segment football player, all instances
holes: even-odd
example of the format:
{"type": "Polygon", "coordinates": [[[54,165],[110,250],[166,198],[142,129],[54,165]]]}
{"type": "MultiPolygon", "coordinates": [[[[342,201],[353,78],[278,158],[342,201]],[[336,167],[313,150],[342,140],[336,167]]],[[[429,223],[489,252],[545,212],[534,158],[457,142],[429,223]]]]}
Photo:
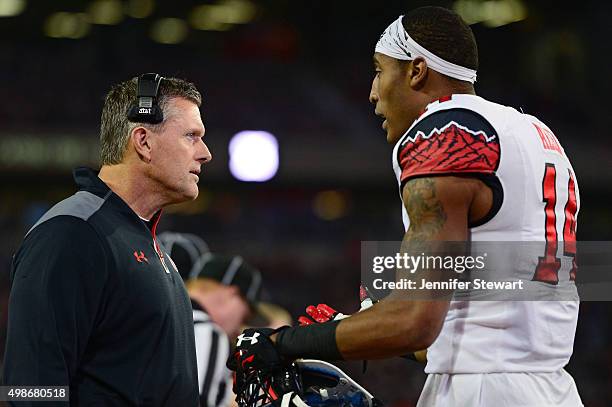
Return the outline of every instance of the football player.
{"type": "MultiPolygon", "coordinates": [[[[401,16],[387,27],[376,45],[374,56],[375,75],[369,97],[377,115],[382,117],[387,140],[393,146],[392,161],[400,192],[405,230],[402,247],[409,254],[426,242],[457,241],[461,242],[524,241],[542,242],[547,249],[529,272],[534,284],[555,285],[561,282],[573,284],[575,268],[562,267],[557,255],[558,242],[565,242],[563,254],[570,260],[575,251],[575,234],[580,203],[576,176],[566,155],[552,131],[538,118],[477,96],[474,87],[478,66],[477,46],[471,29],[457,14],[444,8],[422,7],[401,16]]],[[[578,313],[578,301],[458,301],[446,296],[415,301],[382,301],[347,318],[268,332],[275,353],[288,360],[304,357],[327,360],[388,358],[428,349],[426,370],[429,374],[417,406],[582,406],[573,378],[563,369],[571,357],[578,313]]],[[[252,364],[266,365],[265,353],[251,353],[239,346],[235,355],[239,368],[252,364]]]]}

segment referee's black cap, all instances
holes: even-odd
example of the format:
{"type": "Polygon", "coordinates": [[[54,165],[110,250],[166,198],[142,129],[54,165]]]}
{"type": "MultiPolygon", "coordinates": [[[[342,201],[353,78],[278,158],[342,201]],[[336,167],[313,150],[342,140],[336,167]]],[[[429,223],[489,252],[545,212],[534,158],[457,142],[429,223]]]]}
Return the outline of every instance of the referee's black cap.
{"type": "Polygon", "coordinates": [[[240,256],[226,256],[215,254],[209,252],[201,256],[194,266],[193,270],[197,272],[193,277],[198,278],[206,278],[215,280],[225,285],[237,286],[240,292],[250,305],[254,305],[260,300],[262,288],[262,277],[260,271],[248,263],[240,256]]]}
{"type": "Polygon", "coordinates": [[[267,297],[266,293],[262,293],[263,289],[262,274],[258,269],[248,263],[241,256],[228,256],[212,253],[203,239],[196,235],[186,233],[164,232],[157,236],[157,240],[171,257],[184,281],[201,278],[205,278],[217,281],[225,285],[236,286],[253,311],[251,318],[246,322],[251,326],[267,326],[270,321],[277,320],[289,321],[281,325],[285,325],[291,322],[291,316],[283,309],[273,304],[261,302],[261,297],[267,297]]]}

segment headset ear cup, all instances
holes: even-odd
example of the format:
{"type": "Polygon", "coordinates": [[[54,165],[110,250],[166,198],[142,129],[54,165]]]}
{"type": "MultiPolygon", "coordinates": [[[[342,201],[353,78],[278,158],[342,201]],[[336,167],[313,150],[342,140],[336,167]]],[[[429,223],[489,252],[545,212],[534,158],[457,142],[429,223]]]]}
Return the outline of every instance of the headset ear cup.
{"type": "Polygon", "coordinates": [[[139,76],[137,86],[137,102],[129,110],[127,114],[128,120],[132,122],[141,123],[157,124],[163,122],[163,113],[157,102],[159,87],[164,77],[154,73],[147,73],[139,76]]]}

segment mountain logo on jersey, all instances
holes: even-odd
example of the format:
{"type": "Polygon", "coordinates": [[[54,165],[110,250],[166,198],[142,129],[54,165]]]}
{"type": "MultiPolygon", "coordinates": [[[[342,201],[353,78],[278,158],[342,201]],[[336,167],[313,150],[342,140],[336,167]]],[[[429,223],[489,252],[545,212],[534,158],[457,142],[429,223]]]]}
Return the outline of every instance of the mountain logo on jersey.
{"type": "Polygon", "coordinates": [[[431,138],[433,136],[438,136],[445,133],[449,128],[454,127],[458,128],[460,131],[469,133],[475,136],[480,136],[484,138],[487,143],[491,141],[497,137],[496,134],[488,135],[482,130],[476,131],[471,130],[467,127],[463,126],[459,124],[454,121],[451,121],[445,125],[440,129],[434,127],[427,135],[422,131],[420,130],[417,131],[414,137],[409,137],[402,142],[402,146],[408,142],[415,142],[418,137],[421,137],[427,139],[431,138]]]}
{"type": "Polygon", "coordinates": [[[495,172],[499,164],[500,154],[500,146],[498,136],[496,132],[486,119],[477,113],[466,109],[451,109],[433,113],[420,121],[403,137],[398,152],[398,159],[402,173],[402,181],[414,176],[461,173],[474,173],[491,174],[495,172]]]}

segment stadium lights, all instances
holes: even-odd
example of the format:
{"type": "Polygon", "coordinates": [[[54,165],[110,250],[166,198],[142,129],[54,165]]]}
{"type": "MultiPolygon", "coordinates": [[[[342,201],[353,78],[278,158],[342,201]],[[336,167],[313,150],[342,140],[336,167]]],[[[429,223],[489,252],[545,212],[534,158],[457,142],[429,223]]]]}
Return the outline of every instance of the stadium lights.
{"type": "Polygon", "coordinates": [[[348,204],[346,196],[341,192],[334,190],[329,190],[327,191],[322,191],[317,193],[313,200],[313,213],[321,219],[328,221],[333,221],[341,218],[346,215],[348,208],[348,204]]]}
{"type": "Polygon", "coordinates": [[[54,38],[59,38],[78,39],[84,37],[90,31],[90,25],[88,21],[88,16],[84,13],[56,12],[48,16],[44,24],[44,29],[45,35],[54,38]]]}
{"type": "Polygon", "coordinates": [[[0,167],[5,168],[41,169],[46,170],[51,168],[58,169],[69,169],[84,163],[91,166],[98,166],[98,149],[95,143],[88,142],[86,138],[75,136],[53,135],[53,137],[46,137],[23,134],[4,134],[0,139],[0,167]]]}
{"type": "Polygon", "coordinates": [[[265,131],[241,131],[233,136],[229,144],[229,168],[232,175],[239,180],[249,182],[264,182],[270,180],[276,175],[279,165],[279,154],[278,143],[276,137],[270,133],[265,131]]]}
{"type": "Polygon", "coordinates": [[[175,18],[163,18],[154,23],[151,29],[150,35],[153,40],[159,43],[166,44],[177,44],[183,41],[186,37],[188,33],[188,28],[186,22],[181,19],[175,18]]]}
{"type": "Polygon", "coordinates": [[[16,16],[22,13],[26,6],[26,0],[0,0],[0,17],[11,17],[16,16]]]}
{"type": "Polygon", "coordinates": [[[226,0],[215,4],[209,4],[197,6],[191,11],[189,20],[193,28],[200,30],[214,30],[221,31],[229,29],[231,24],[243,24],[252,21],[256,13],[256,6],[247,0],[226,0]]]}
{"type": "Polygon", "coordinates": [[[224,23],[219,21],[214,18],[214,12],[210,12],[217,6],[211,5],[201,5],[203,6],[198,6],[191,11],[189,18],[189,20],[192,27],[199,30],[218,31],[225,31],[231,28],[231,24],[224,23]]]}
{"type": "Polygon", "coordinates": [[[123,19],[123,6],[119,0],[96,0],[89,4],[88,11],[89,20],[92,24],[107,25],[115,25],[120,23],[123,19]]]}
{"type": "Polygon", "coordinates": [[[154,9],[155,5],[153,0],[129,0],[125,6],[125,13],[129,16],[133,18],[142,19],[147,17],[151,15],[154,9]]]}
{"type": "Polygon", "coordinates": [[[527,17],[527,10],[523,3],[519,0],[457,0],[454,4],[453,8],[468,24],[483,23],[485,26],[494,28],[523,20],[527,17]]]}

